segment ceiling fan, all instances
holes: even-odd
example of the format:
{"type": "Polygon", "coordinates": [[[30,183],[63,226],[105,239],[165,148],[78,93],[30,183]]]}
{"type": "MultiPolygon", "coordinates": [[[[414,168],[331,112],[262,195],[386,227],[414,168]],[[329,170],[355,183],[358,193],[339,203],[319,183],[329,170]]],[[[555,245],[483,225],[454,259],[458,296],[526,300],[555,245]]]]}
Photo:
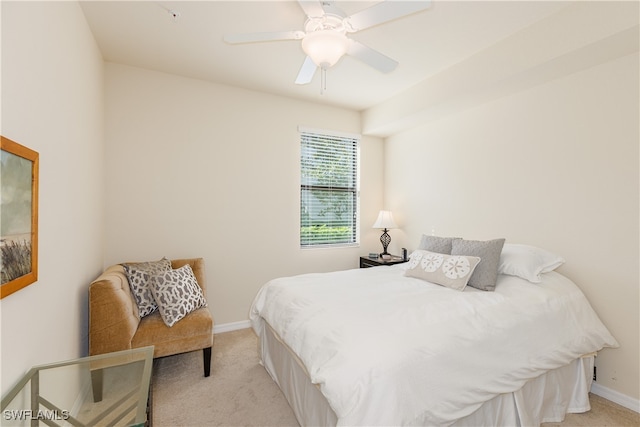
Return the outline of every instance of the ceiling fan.
{"type": "Polygon", "coordinates": [[[224,36],[224,42],[234,44],[288,40],[301,40],[302,49],[307,55],[295,81],[296,84],[306,84],[311,82],[318,67],[325,71],[336,63],[346,54],[355,58],[384,73],[394,70],[398,63],[385,55],[347,36],[348,33],[354,33],[428,8],[431,0],[418,0],[402,1],[386,0],[348,16],[331,1],[313,0],[297,0],[307,18],[303,30],[297,30],[278,32],[264,32],[228,35],[224,36]]]}

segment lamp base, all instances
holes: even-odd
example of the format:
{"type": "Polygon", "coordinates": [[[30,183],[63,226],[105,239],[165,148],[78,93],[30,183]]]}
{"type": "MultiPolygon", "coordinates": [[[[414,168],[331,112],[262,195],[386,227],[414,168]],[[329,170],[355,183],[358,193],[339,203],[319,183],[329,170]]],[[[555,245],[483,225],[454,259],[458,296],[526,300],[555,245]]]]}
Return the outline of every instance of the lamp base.
{"type": "Polygon", "coordinates": [[[388,229],[384,228],[383,233],[380,238],[383,247],[383,251],[380,255],[380,257],[384,257],[386,255],[390,256],[390,255],[387,251],[388,246],[391,240],[391,238],[389,234],[388,233],[388,229]]]}

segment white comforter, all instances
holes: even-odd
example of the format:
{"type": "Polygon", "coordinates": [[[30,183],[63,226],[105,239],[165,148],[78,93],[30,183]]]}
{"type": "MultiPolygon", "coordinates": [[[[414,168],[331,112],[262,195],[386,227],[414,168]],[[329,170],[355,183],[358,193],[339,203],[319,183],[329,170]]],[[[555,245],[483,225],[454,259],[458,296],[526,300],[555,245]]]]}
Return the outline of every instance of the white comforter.
{"type": "Polygon", "coordinates": [[[567,278],[555,272],[544,274],[543,283],[533,284],[512,276],[499,276],[496,292],[484,292],[468,287],[462,292],[404,276],[404,265],[317,274],[309,274],[272,280],[260,289],[249,313],[255,332],[261,331],[260,322],[266,321],[303,362],[313,383],[317,384],[338,417],[340,425],[447,425],[473,412],[484,402],[499,394],[517,391],[527,381],[549,370],[565,365],[579,356],[618,344],[601,322],[578,287],[567,278]]]}

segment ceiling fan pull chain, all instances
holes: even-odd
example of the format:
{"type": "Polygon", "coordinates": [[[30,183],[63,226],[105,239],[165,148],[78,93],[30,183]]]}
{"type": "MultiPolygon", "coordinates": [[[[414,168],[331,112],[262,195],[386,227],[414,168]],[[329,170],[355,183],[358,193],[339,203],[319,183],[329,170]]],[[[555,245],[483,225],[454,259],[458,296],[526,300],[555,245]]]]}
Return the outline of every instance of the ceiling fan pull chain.
{"type": "Polygon", "coordinates": [[[325,67],[321,67],[321,89],[320,94],[323,95],[326,90],[326,71],[327,71],[325,67]]]}

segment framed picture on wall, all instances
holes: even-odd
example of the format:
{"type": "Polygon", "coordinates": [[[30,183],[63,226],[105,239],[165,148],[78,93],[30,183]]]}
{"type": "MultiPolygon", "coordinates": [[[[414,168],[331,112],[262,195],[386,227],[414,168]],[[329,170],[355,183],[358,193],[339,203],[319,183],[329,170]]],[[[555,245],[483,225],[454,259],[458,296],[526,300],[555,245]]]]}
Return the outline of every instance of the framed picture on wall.
{"type": "Polygon", "coordinates": [[[37,281],[38,241],[38,175],[39,157],[38,153],[7,138],[1,136],[0,165],[0,298],[3,298],[37,281]]]}

